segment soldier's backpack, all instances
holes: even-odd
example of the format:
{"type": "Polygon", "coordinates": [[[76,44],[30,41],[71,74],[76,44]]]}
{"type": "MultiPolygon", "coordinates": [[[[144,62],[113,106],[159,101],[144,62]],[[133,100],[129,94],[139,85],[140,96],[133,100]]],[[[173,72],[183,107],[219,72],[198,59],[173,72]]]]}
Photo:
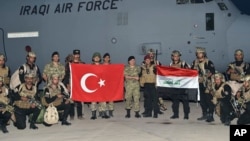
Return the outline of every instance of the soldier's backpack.
{"type": "Polygon", "coordinates": [[[44,115],[44,121],[45,123],[50,125],[58,123],[59,119],[59,115],[58,112],[56,108],[53,104],[50,104],[47,108],[44,115]]]}
{"type": "MultiPolygon", "coordinates": [[[[21,82],[19,76],[19,71],[20,67],[11,75],[10,82],[10,89],[13,90],[19,85],[21,84],[21,82]]],[[[27,69],[25,64],[21,65],[24,67],[24,72],[28,71],[25,69],[27,69]]]]}

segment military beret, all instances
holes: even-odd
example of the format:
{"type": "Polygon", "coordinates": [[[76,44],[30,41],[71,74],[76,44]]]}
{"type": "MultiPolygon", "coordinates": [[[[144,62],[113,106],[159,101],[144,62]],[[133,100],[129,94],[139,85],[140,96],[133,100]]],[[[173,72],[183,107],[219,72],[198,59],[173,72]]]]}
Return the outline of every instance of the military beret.
{"type": "Polygon", "coordinates": [[[135,57],[133,56],[129,56],[128,61],[133,60],[131,59],[135,59],[135,57]]]}
{"type": "Polygon", "coordinates": [[[73,54],[76,55],[76,54],[80,54],[80,50],[76,49],[74,51],[73,49],[73,54]]]}

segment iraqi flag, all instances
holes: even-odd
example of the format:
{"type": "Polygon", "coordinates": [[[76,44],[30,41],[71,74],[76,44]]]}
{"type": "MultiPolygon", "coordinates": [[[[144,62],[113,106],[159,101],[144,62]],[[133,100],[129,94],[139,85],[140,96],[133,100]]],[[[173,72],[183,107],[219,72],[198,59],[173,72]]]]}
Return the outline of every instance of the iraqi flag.
{"type": "Polygon", "coordinates": [[[85,102],[99,102],[118,101],[123,100],[124,96],[124,65],[122,64],[99,65],[81,64],[70,64],[71,80],[71,96],[72,100],[80,101],[85,102]]]}
{"type": "Polygon", "coordinates": [[[157,66],[157,70],[156,85],[159,87],[177,88],[199,88],[198,75],[198,71],[196,70],[190,69],[186,69],[173,67],[161,66],[157,66]]]}

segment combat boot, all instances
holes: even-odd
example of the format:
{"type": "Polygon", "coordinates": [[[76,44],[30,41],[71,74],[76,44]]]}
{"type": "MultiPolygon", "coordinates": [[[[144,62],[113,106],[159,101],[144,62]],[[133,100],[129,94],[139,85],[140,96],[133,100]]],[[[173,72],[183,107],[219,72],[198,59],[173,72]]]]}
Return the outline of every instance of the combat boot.
{"type": "Polygon", "coordinates": [[[67,125],[68,126],[72,124],[66,120],[63,120],[61,124],[63,125],[67,125]]]}
{"type": "Polygon", "coordinates": [[[112,117],[113,117],[113,110],[109,110],[109,116],[112,117]]]}
{"type": "Polygon", "coordinates": [[[38,129],[38,128],[32,120],[30,124],[30,129],[38,129]]]}
{"type": "Polygon", "coordinates": [[[196,119],[198,120],[206,120],[207,118],[207,113],[203,113],[201,117],[199,118],[196,119]]]}
{"type": "Polygon", "coordinates": [[[213,122],[214,121],[213,114],[211,113],[209,113],[207,118],[206,122],[213,122]]]}
{"type": "Polygon", "coordinates": [[[184,120],[188,120],[189,118],[189,116],[186,112],[184,115],[184,120]]]}
{"type": "Polygon", "coordinates": [[[96,110],[94,111],[92,111],[92,115],[90,119],[93,120],[97,119],[96,114],[96,110]]]}
{"type": "Polygon", "coordinates": [[[139,111],[135,112],[135,117],[137,118],[141,118],[141,114],[140,116],[139,111]]]}
{"type": "Polygon", "coordinates": [[[103,113],[102,118],[108,119],[110,117],[108,116],[106,111],[101,112],[103,113]]]}
{"type": "Polygon", "coordinates": [[[130,109],[126,109],[127,113],[125,117],[126,118],[130,118],[130,109]]]}
{"type": "Polygon", "coordinates": [[[180,117],[176,114],[173,115],[169,118],[174,119],[178,119],[180,117]]]}
{"type": "Polygon", "coordinates": [[[8,133],[8,131],[6,127],[6,124],[1,124],[0,126],[3,133],[8,133]]]}
{"type": "Polygon", "coordinates": [[[145,115],[142,116],[144,117],[152,117],[152,110],[151,112],[147,111],[145,115]]]}

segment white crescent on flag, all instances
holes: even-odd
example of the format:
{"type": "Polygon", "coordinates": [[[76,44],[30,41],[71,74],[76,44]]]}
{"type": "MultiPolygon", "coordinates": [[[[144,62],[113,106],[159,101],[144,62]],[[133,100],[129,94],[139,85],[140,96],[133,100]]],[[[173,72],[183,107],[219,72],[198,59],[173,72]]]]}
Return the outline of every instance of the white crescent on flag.
{"type": "Polygon", "coordinates": [[[91,73],[86,73],[86,74],[82,76],[81,80],[80,84],[81,82],[81,86],[84,91],[88,93],[92,93],[96,91],[98,89],[93,90],[89,90],[91,89],[87,88],[86,83],[86,79],[91,76],[97,77],[95,74],[91,73]]]}

